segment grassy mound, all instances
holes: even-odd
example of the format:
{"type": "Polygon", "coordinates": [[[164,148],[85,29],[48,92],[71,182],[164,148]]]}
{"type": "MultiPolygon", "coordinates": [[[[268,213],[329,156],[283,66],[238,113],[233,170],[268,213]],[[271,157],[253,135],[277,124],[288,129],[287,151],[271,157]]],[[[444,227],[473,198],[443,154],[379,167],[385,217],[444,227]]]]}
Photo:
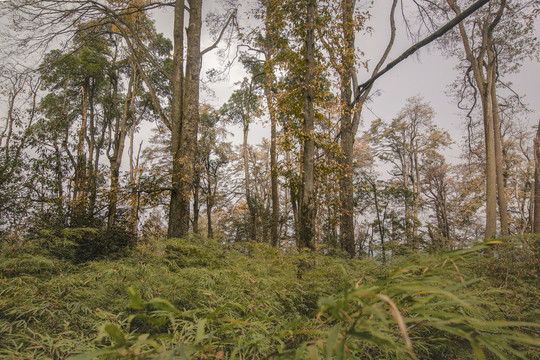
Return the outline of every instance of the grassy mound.
{"type": "Polygon", "coordinates": [[[72,245],[65,238],[48,235],[17,248],[4,246],[0,253],[0,359],[89,359],[96,358],[119,359],[262,359],[269,358],[302,359],[402,359],[539,358],[539,242],[531,237],[502,239],[501,243],[480,245],[475,248],[436,256],[416,255],[395,259],[391,267],[382,266],[372,259],[350,260],[338,255],[328,256],[317,253],[282,253],[263,244],[245,243],[225,245],[201,238],[174,239],[135,249],[124,257],[80,262],[80,255],[70,257],[72,245]]]}

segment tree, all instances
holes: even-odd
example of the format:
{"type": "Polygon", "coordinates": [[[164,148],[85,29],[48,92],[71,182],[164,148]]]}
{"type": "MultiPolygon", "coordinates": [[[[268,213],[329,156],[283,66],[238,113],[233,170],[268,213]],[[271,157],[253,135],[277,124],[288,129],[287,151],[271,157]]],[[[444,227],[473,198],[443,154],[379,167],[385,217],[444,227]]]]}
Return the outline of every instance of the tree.
{"type": "MultiPolygon", "coordinates": [[[[77,226],[87,224],[89,220],[93,218],[97,192],[96,174],[104,135],[102,134],[100,139],[96,139],[97,127],[95,112],[96,103],[103,84],[103,80],[108,67],[107,50],[103,43],[96,41],[81,44],[79,52],[65,54],[57,50],[51,51],[45,58],[41,67],[41,76],[45,87],[50,90],[59,90],[64,92],[63,97],[51,95],[42,100],[41,108],[51,116],[63,116],[63,124],[69,129],[73,121],[80,117],[80,125],[77,132],[77,142],[75,155],[70,156],[74,170],[73,193],[71,212],[71,224],[77,226]]],[[[71,154],[67,138],[63,145],[64,150],[71,154]]]]}
{"type": "MultiPolygon", "coordinates": [[[[339,76],[340,102],[340,130],[339,134],[341,153],[338,158],[341,166],[341,172],[339,180],[341,208],[340,213],[340,246],[352,257],[356,255],[354,228],[354,208],[353,201],[354,195],[353,180],[353,154],[356,135],[360,122],[362,108],[370,93],[373,83],[365,89],[361,95],[357,89],[358,85],[357,73],[355,69],[357,57],[355,46],[356,32],[364,30],[369,13],[355,13],[356,0],[345,0],[340,2],[336,9],[329,9],[330,14],[335,13],[340,20],[338,29],[334,29],[330,25],[320,29],[321,38],[331,60],[330,63],[339,76]]],[[[396,29],[395,25],[394,16],[397,1],[392,1],[390,13],[390,39],[384,52],[374,69],[373,74],[377,73],[386,60],[394,43],[396,29]]]]}
{"type": "Polygon", "coordinates": [[[314,102],[314,87],[316,86],[314,77],[315,57],[315,34],[316,8],[317,4],[316,0],[308,0],[305,9],[306,13],[305,32],[304,64],[303,87],[304,104],[303,109],[303,129],[304,143],[303,147],[302,186],[302,192],[299,221],[300,227],[299,231],[298,244],[299,248],[314,248],[315,226],[315,214],[314,173],[315,151],[314,128],[315,117],[314,102]]]}
{"type": "Polygon", "coordinates": [[[380,159],[393,165],[392,174],[404,189],[410,192],[412,202],[408,200],[407,193],[404,198],[405,220],[405,233],[408,245],[413,249],[419,249],[419,211],[421,203],[423,173],[431,160],[442,157],[437,151],[450,144],[450,138],[447,132],[439,130],[433,123],[434,113],[433,109],[419,97],[407,98],[407,103],[390,124],[386,124],[380,120],[373,122],[369,134],[373,148],[380,159]]]}
{"type": "Polygon", "coordinates": [[[449,249],[449,240],[451,236],[451,225],[449,207],[449,181],[450,167],[445,162],[444,156],[438,156],[429,160],[425,169],[425,178],[423,181],[425,195],[429,200],[436,221],[434,226],[428,224],[428,233],[431,239],[433,249],[437,251],[449,249]]]}
{"type": "MultiPolygon", "coordinates": [[[[537,43],[532,34],[532,28],[521,15],[533,3],[523,4],[513,1],[502,0],[490,2],[488,6],[458,25],[457,33],[445,40],[445,48],[453,55],[458,56],[463,65],[463,88],[473,88],[469,93],[472,105],[467,110],[470,114],[474,109],[478,98],[481,103],[484,133],[486,192],[486,214],[485,237],[490,238],[496,236],[497,205],[498,207],[502,235],[509,235],[509,220],[503,170],[503,158],[500,117],[499,99],[500,85],[508,86],[501,78],[502,74],[514,72],[519,68],[523,52],[526,48],[534,54],[537,50],[537,43]]],[[[460,16],[463,12],[457,0],[447,0],[443,3],[432,4],[428,7],[433,14],[446,17],[450,13],[460,16]]]]}
{"type": "MultiPolygon", "coordinates": [[[[182,75],[183,60],[183,28],[184,0],[177,0],[175,7],[174,42],[173,57],[174,64],[173,77],[173,95],[171,101],[171,121],[173,164],[171,202],[169,216],[169,224],[168,237],[184,237],[189,230],[190,214],[190,202],[194,177],[194,164],[196,160],[196,153],[199,112],[199,95],[201,59],[204,54],[216,47],[217,42],[201,52],[202,0],[189,0],[189,24],[187,30],[187,42],[185,75],[182,75]]],[[[223,30],[218,37],[219,42],[224,31],[235,15],[235,11],[233,11],[224,25],[223,30]]]]}
{"type": "MultiPolygon", "coordinates": [[[[199,183],[195,185],[199,188],[206,208],[207,228],[207,235],[210,239],[215,237],[214,228],[213,215],[214,206],[218,204],[220,187],[223,177],[222,171],[229,161],[231,149],[230,144],[222,140],[228,132],[219,123],[223,120],[219,111],[214,110],[209,106],[203,106],[201,110],[200,131],[200,136],[198,142],[198,175],[199,183]]],[[[194,229],[199,218],[194,215],[194,229]]],[[[198,212],[198,206],[194,204],[194,212],[198,212]]],[[[195,199],[197,203],[199,199],[195,199]]]]}
{"type": "Polygon", "coordinates": [[[279,19],[276,13],[276,7],[275,0],[266,0],[265,5],[265,28],[264,49],[265,60],[264,69],[265,76],[264,87],[264,91],[270,119],[271,127],[271,135],[270,139],[271,143],[270,155],[272,207],[271,242],[273,246],[279,246],[279,217],[280,209],[279,200],[278,177],[277,148],[277,123],[276,106],[272,90],[274,82],[273,60],[275,49],[275,44],[278,34],[277,30],[279,19]]]}
{"type": "Polygon", "coordinates": [[[25,177],[27,157],[25,151],[31,139],[33,127],[38,115],[38,97],[41,84],[41,80],[29,75],[11,74],[6,71],[3,76],[8,76],[7,86],[1,92],[7,95],[7,104],[6,113],[2,118],[4,125],[0,132],[0,215],[0,234],[8,233],[16,240],[23,228],[28,213],[30,193],[27,185],[32,185],[32,180],[25,177]]]}
{"type": "Polygon", "coordinates": [[[257,240],[256,222],[257,214],[256,202],[251,193],[251,187],[249,163],[248,150],[248,142],[249,128],[250,124],[253,120],[252,118],[260,115],[259,100],[259,96],[255,91],[253,82],[247,78],[243,78],[240,89],[234,91],[226,104],[224,104],[221,110],[228,120],[234,123],[238,123],[242,125],[243,132],[242,155],[243,153],[245,192],[246,202],[248,206],[250,221],[250,236],[252,240],[257,240]]]}

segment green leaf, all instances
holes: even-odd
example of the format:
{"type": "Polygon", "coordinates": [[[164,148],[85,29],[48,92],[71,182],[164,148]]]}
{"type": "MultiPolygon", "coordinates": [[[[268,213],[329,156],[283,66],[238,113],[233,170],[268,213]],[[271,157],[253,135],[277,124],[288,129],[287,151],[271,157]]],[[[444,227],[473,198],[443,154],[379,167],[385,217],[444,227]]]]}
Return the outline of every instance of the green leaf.
{"type": "Polygon", "coordinates": [[[197,326],[196,335],[194,343],[197,344],[201,342],[204,339],[205,335],[205,326],[207,322],[207,320],[205,317],[197,322],[197,326]]]}
{"type": "Polygon", "coordinates": [[[472,349],[477,359],[482,360],[486,360],[484,352],[480,345],[476,339],[471,339],[470,342],[472,349]]]}
{"type": "Polygon", "coordinates": [[[118,346],[124,346],[127,342],[125,336],[120,327],[114,324],[109,323],[105,325],[103,329],[107,334],[110,337],[116,342],[118,346]]]}
{"type": "Polygon", "coordinates": [[[129,306],[134,309],[140,310],[144,309],[144,304],[142,299],[140,295],[137,290],[133,287],[128,287],[127,292],[130,298],[130,304],[129,306]]]}
{"type": "Polygon", "coordinates": [[[106,349],[102,349],[94,351],[81,354],[72,355],[67,358],[69,360],[92,360],[101,357],[101,356],[111,354],[115,352],[107,347],[106,349]]]}
{"type": "Polygon", "coordinates": [[[148,306],[149,305],[155,309],[173,313],[180,315],[183,313],[179,310],[167,300],[159,298],[154,298],[148,302],[148,306]]]}
{"type": "Polygon", "coordinates": [[[326,355],[326,359],[328,360],[332,358],[336,347],[340,329],[340,325],[335,325],[331,330],[328,335],[328,337],[325,345],[326,355]]]}

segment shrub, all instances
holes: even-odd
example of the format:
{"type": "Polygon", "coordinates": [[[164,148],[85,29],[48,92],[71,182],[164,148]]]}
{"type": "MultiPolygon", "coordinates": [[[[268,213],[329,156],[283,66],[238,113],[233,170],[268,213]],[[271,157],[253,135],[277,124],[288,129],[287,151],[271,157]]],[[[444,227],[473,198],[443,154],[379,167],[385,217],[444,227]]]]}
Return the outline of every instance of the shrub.
{"type": "Polygon", "coordinates": [[[136,243],[136,239],[134,235],[122,228],[115,227],[109,230],[105,230],[93,228],[68,228],[63,231],[63,235],[68,242],[76,243],[76,247],[74,255],[74,260],[78,262],[82,262],[107,257],[112,257],[125,256],[133,248],[136,243]]]}

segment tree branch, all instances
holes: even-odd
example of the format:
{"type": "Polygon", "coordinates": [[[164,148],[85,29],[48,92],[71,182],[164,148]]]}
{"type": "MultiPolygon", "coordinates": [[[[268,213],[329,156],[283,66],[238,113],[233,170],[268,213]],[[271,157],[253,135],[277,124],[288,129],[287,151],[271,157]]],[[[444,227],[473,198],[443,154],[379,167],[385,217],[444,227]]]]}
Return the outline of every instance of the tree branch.
{"type": "Polygon", "coordinates": [[[490,1],[491,0],[479,0],[434,33],[415,44],[409,48],[393,61],[388,64],[383,70],[377,73],[373,74],[371,78],[358,87],[358,93],[353,103],[356,104],[360,99],[363,93],[370,89],[374,82],[379,78],[398,64],[417,51],[437,39],[441,37],[477,10],[490,1]]]}
{"type": "Polygon", "coordinates": [[[231,12],[225,24],[221,30],[216,40],[212,45],[201,51],[200,55],[201,59],[205,54],[214,49],[215,49],[221,40],[223,36],[225,31],[228,27],[232,20],[236,18],[237,9],[236,11],[236,9],[231,12]]]}

